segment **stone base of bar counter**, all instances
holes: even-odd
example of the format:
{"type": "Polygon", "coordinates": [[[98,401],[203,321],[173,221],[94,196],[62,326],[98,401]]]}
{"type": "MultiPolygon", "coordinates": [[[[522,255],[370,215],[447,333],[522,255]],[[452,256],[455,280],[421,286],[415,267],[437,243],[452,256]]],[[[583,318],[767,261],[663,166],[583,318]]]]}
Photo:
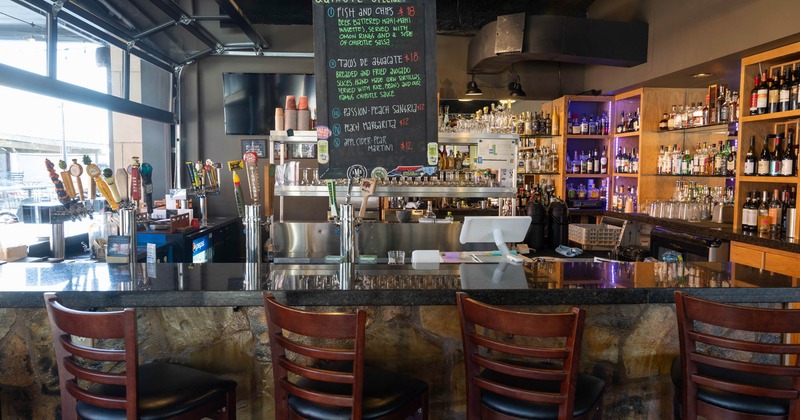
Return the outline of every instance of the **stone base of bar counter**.
{"type": "MultiPolygon", "coordinates": [[[[259,307],[248,307],[237,310],[221,307],[137,308],[141,361],[168,360],[201,368],[238,381],[237,398],[238,419],[273,419],[272,367],[264,311],[259,307]]],[[[668,374],[671,360],[679,352],[674,304],[645,304],[641,305],[601,305],[585,306],[588,311],[580,370],[603,378],[607,382],[604,419],[664,419],[672,416],[672,388],[668,374]]],[[[466,401],[463,358],[456,306],[368,306],[367,339],[367,361],[429,382],[431,419],[464,419],[466,401]]],[[[0,391],[2,395],[2,417],[10,419],[52,419],[60,416],[57,370],[45,309],[0,309],[0,391]]],[[[569,306],[522,306],[516,308],[537,311],[566,311],[569,306]]],[[[310,310],[353,310],[353,307],[314,307],[310,310]]]]}

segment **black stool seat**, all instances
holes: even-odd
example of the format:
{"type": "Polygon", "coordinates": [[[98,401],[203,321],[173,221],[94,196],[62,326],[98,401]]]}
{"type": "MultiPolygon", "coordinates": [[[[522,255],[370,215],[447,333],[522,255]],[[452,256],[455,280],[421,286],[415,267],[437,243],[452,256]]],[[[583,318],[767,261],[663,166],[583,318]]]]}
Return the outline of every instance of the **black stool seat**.
{"type": "MultiPolygon", "coordinates": [[[[558,406],[554,404],[538,404],[500,395],[484,390],[481,394],[481,402],[486,406],[500,413],[522,419],[555,419],[558,415],[558,406]]],[[[573,413],[573,417],[578,417],[587,414],[597,403],[602,396],[605,384],[603,380],[590,375],[578,374],[573,413]]],[[[485,379],[522,389],[555,393],[559,392],[560,383],[556,381],[527,380],[523,378],[512,376],[489,370],[485,370],[479,375],[485,379]]]]}
{"type": "MultiPolygon", "coordinates": [[[[367,420],[377,419],[387,415],[405,406],[425,393],[428,387],[427,383],[410,377],[374,367],[366,366],[364,376],[362,411],[362,419],[367,420]]],[[[339,407],[314,403],[289,394],[288,404],[295,412],[306,419],[333,420],[350,420],[352,410],[348,407],[339,407]]],[[[347,395],[351,393],[351,386],[347,384],[338,384],[330,382],[321,382],[303,378],[297,382],[301,388],[333,394],[347,395]]]]}
{"type": "MultiPolygon", "coordinates": [[[[160,362],[140,365],[138,371],[139,418],[143,420],[165,419],[174,417],[206,403],[210,399],[219,399],[224,400],[227,393],[236,387],[236,382],[186,366],[160,362]]],[[[108,409],[78,402],[76,410],[79,417],[84,420],[123,420],[127,417],[125,410],[108,409]]],[[[89,388],[93,392],[118,397],[125,397],[125,386],[94,384],[89,388]]]]}
{"type": "MultiPolygon", "coordinates": [[[[789,400],[754,396],[724,391],[698,385],[697,400],[733,411],[751,414],[775,416],[789,416],[789,400]]],[[[698,363],[698,373],[704,376],[708,376],[726,381],[774,389],[792,389],[791,377],[781,377],[736,371],[698,363]]],[[[676,391],[676,395],[680,395],[682,387],[682,381],[680,358],[674,358],[671,368],[671,378],[676,391]]]]}

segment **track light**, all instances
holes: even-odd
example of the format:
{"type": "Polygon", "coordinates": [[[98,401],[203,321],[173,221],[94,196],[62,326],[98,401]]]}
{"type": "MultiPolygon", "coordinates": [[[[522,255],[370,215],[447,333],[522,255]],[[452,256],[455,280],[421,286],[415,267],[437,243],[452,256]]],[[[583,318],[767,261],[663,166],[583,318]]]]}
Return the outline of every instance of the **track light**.
{"type": "Polygon", "coordinates": [[[514,81],[508,84],[509,94],[510,97],[525,97],[526,95],[521,86],[519,76],[517,74],[514,81]]]}
{"type": "Polygon", "coordinates": [[[482,93],[474,79],[474,72],[472,75],[472,80],[467,83],[466,93],[464,93],[468,96],[477,96],[482,95],[482,93]]]}

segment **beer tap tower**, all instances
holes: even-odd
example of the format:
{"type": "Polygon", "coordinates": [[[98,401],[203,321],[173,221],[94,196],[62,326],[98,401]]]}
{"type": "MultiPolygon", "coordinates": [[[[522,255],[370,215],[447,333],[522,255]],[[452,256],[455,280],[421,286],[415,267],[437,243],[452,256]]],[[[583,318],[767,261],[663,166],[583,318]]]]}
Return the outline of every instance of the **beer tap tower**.
{"type": "MultiPolygon", "coordinates": [[[[59,161],[59,166],[62,171],[60,175],[55,171],[55,166],[49,159],[45,159],[45,163],[49,176],[55,187],[57,196],[59,201],[63,206],[63,210],[54,211],[50,213],[51,233],[51,252],[53,261],[59,261],[65,258],[64,220],[77,220],[87,216],[92,217],[90,210],[86,208],[82,199],[82,191],[77,192],[72,181],[71,176],[77,173],[77,177],[84,171],[77,162],[77,160],[73,160],[73,167],[78,166],[76,171],[71,167],[69,171],[65,171],[67,164],[63,161],[59,161]],[[80,193],[80,200],[77,198],[80,193]]],[[[78,186],[82,186],[78,177],[78,186]]]]}
{"type": "Polygon", "coordinates": [[[208,219],[207,196],[220,194],[220,172],[221,164],[215,163],[210,159],[206,159],[205,163],[200,159],[196,163],[188,162],[185,163],[191,184],[191,189],[188,195],[195,195],[199,200],[201,214],[200,221],[200,227],[208,227],[208,219]]]}

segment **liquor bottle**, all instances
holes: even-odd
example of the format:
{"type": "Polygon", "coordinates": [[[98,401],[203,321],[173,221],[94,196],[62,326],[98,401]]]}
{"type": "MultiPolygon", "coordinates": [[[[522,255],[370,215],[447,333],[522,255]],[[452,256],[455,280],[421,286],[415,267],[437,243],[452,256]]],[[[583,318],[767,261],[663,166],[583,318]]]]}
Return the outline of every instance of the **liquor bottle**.
{"type": "Polygon", "coordinates": [[[632,149],[632,150],[630,162],[630,173],[638,173],[639,169],[639,160],[638,155],[635,148],[632,149]]]}
{"type": "Polygon", "coordinates": [[[727,151],[723,148],[722,141],[720,141],[717,152],[714,157],[713,162],[713,172],[709,174],[718,176],[722,176],[726,175],[727,151]]]}
{"type": "Polygon", "coordinates": [[[574,134],[580,134],[581,130],[580,121],[578,117],[578,114],[572,114],[572,128],[571,133],[574,134]]]}
{"type": "Polygon", "coordinates": [[[731,144],[734,143],[730,140],[728,141],[727,150],[728,150],[726,159],[725,170],[722,176],[731,176],[735,175],[736,171],[736,163],[737,155],[735,147],[731,144]]]}
{"type": "Polygon", "coordinates": [[[577,149],[574,153],[573,159],[571,161],[571,173],[576,174],[580,174],[580,160],[578,156],[578,153],[577,149]]]}
{"type": "Polygon", "coordinates": [[[678,110],[674,118],[674,129],[680,129],[684,128],[683,120],[683,116],[684,112],[683,109],[683,105],[678,105],[678,110]]]}
{"type": "Polygon", "coordinates": [[[711,123],[711,121],[709,113],[710,112],[709,107],[709,101],[710,95],[706,95],[706,98],[703,106],[700,112],[700,124],[698,125],[706,125],[711,123]]]}
{"type": "Polygon", "coordinates": [[[692,170],[693,163],[693,159],[687,148],[684,154],[681,161],[680,168],[680,174],[685,175],[690,175],[692,170]]]}
{"type": "Polygon", "coordinates": [[[757,212],[757,230],[759,234],[764,234],[769,233],[772,224],[770,215],[769,214],[768,195],[767,191],[763,191],[762,194],[761,202],[759,205],[757,212]]]}
{"type": "Polygon", "coordinates": [[[669,114],[668,125],[668,130],[672,130],[675,129],[675,120],[677,113],[676,109],[676,105],[673,104],[671,108],[671,113],[669,114]]]}
{"type": "Polygon", "coordinates": [[[730,122],[738,122],[740,115],[739,95],[738,91],[731,91],[731,98],[728,102],[728,116],[730,122]]]}
{"type": "Polygon", "coordinates": [[[601,160],[599,155],[597,149],[593,149],[593,169],[592,173],[598,174],[601,173],[601,160]]]}
{"type": "Polygon", "coordinates": [[[607,154],[607,148],[604,144],[602,153],[600,159],[600,173],[602,174],[606,174],[607,172],[608,159],[607,154]]]}
{"type": "Polygon", "coordinates": [[[761,79],[761,83],[758,88],[757,107],[757,114],[766,114],[768,111],[768,106],[769,86],[766,72],[764,72],[761,79]]]}
{"type": "Polygon", "coordinates": [[[587,158],[582,149],[580,156],[580,174],[586,174],[587,172],[587,158]]]}
{"type": "Polygon", "coordinates": [[[786,147],[781,165],[781,176],[795,176],[797,173],[797,157],[794,150],[793,139],[792,140],[793,132],[788,130],[787,136],[786,147]]]}
{"type": "Polygon", "coordinates": [[[582,117],[580,124],[580,134],[583,135],[588,135],[589,133],[589,129],[588,120],[586,114],[583,114],[582,117]]]}
{"type": "Polygon", "coordinates": [[[768,140],[770,136],[766,136],[764,140],[763,146],[758,160],[757,167],[757,175],[762,176],[769,176],[769,164],[770,162],[768,140]]]}
{"type": "Polygon", "coordinates": [[[731,121],[730,108],[731,101],[732,95],[731,90],[726,88],[724,97],[720,109],[720,118],[719,123],[727,123],[731,121]]]}
{"type": "Polygon", "coordinates": [[[781,176],[781,166],[783,155],[781,148],[782,138],[782,134],[780,133],[775,136],[774,149],[770,156],[770,169],[769,176],[781,176]]]}
{"type": "Polygon", "coordinates": [[[658,126],[659,131],[664,131],[668,130],[669,114],[665,111],[663,114],[658,126]]]}
{"type": "Polygon", "coordinates": [[[754,80],[754,88],[751,90],[750,99],[749,115],[754,115],[758,114],[758,93],[760,82],[760,76],[756,75],[754,80]]]}
{"type": "Polygon", "coordinates": [[[791,110],[790,100],[791,98],[791,88],[790,73],[787,71],[785,71],[781,79],[779,91],[779,111],[787,111],[791,110]]]}
{"type": "Polygon", "coordinates": [[[550,135],[552,134],[553,126],[553,119],[552,119],[550,114],[548,113],[545,118],[545,135],[550,135]]]}
{"type": "Polygon", "coordinates": [[[751,202],[751,195],[749,192],[746,198],[742,210],[742,224],[741,228],[743,232],[751,232],[750,220],[751,202]]]}
{"type": "Polygon", "coordinates": [[[716,123],[719,124],[726,123],[727,121],[725,118],[725,113],[723,112],[725,99],[725,93],[726,89],[724,86],[720,86],[718,92],[718,96],[716,99],[716,109],[715,107],[716,123]]]}
{"type": "Polygon", "coordinates": [[[779,75],[773,74],[770,83],[768,93],[768,113],[779,112],[780,87],[779,75]]]}
{"type": "Polygon", "coordinates": [[[747,176],[751,176],[756,175],[756,159],[754,150],[755,136],[753,135],[750,139],[750,145],[745,157],[744,168],[743,175],[747,176]]]}
{"type": "Polygon", "coordinates": [[[782,213],[782,203],[779,197],[779,190],[776,188],[774,191],[772,200],[769,204],[768,209],[768,213],[770,217],[770,231],[774,234],[779,234],[781,229],[782,213]]]}
{"type": "Polygon", "coordinates": [[[640,123],[639,119],[640,117],[639,108],[637,108],[636,112],[633,117],[631,124],[631,131],[635,132],[639,131],[640,127],[640,123]]]}

